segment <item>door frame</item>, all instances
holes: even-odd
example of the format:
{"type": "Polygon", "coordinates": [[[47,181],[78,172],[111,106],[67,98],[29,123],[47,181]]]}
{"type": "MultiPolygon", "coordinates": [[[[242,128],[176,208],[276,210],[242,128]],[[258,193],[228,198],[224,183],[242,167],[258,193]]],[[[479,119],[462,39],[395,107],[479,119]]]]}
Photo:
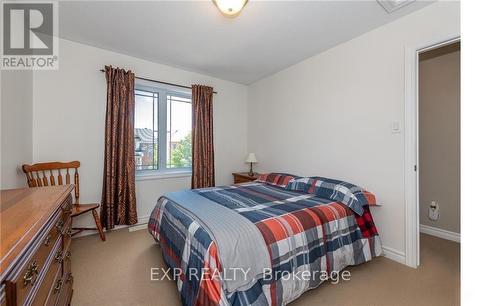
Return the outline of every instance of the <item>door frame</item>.
{"type": "Polygon", "coordinates": [[[417,46],[405,46],[405,104],[404,110],[405,114],[404,163],[405,224],[405,261],[406,265],[414,268],[418,267],[420,263],[419,206],[419,154],[419,128],[418,79],[419,57],[420,53],[448,45],[460,41],[460,35],[454,35],[420,44],[417,46]]]}

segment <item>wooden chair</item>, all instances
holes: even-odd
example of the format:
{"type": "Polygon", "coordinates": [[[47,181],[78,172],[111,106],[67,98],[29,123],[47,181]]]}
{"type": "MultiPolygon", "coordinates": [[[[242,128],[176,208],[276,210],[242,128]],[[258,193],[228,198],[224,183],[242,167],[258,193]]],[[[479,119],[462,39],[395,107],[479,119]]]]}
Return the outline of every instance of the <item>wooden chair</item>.
{"type": "Polygon", "coordinates": [[[31,165],[24,164],[22,168],[27,178],[28,187],[37,187],[50,186],[71,184],[71,177],[70,173],[73,172],[73,180],[75,196],[75,202],[72,209],[71,217],[73,218],[82,214],[91,212],[95,220],[96,228],[71,228],[75,231],[71,235],[75,235],[85,230],[97,230],[102,241],[105,241],[105,237],[97,210],[101,205],[97,203],[89,204],[80,204],[79,199],[80,195],[79,190],[79,178],[78,169],[80,166],[80,161],[73,161],[69,162],[57,162],[39,163],[31,165]],[[57,185],[55,179],[54,172],[57,176],[57,185]]]}

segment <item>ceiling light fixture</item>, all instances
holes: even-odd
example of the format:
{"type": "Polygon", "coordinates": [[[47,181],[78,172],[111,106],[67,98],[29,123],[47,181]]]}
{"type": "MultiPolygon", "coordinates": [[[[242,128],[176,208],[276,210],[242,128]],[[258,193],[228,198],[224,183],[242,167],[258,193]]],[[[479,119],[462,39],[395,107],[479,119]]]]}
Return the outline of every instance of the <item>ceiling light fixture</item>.
{"type": "Polygon", "coordinates": [[[249,0],[213,0],[213,1],[220,11],[225,15],[229,17],[234,17],[238,15],[241,11],[248,1],[249,0]]]}

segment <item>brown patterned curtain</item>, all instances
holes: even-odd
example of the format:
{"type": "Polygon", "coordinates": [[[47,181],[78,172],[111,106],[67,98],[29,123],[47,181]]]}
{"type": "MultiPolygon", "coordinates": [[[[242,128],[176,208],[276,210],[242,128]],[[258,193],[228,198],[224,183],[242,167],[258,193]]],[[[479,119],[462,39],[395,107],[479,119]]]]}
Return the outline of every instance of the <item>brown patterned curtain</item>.
{"type": "Polygon", "coordinates": [[[116,225],[129,225],[137,223],[136,199],[135,190],[134,132],[134,115],[135,99],[134,88],[135,80],[133,72],[106,66],[107,98],[105,133],[105,147],[101,215],[102,222],[107,229],[112,229],[116,225]]]}
{"type": "Polygon", "coordinates": [[[214,156],[213,129],[213,87],[198,85],[193,85],[192,88],[192,172],[192,189],[199,188],[211,187],[215,185],[214,156]]]}

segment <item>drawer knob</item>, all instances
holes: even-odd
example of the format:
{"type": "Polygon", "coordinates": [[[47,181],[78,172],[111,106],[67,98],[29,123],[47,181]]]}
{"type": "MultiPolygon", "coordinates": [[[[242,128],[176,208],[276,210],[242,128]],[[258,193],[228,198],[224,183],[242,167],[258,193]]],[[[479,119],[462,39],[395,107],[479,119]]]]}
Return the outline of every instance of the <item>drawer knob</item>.
{"type": "Polygon", "coordinates": [[[26,287],[29,283],[29,285],[33,285],[39,272],[38,271],[38,265],[35,260],[28,266],[28,268],[24,276],[23,277],[23,285],[26,287]]]}
{"type": "Polygon", "coordinates": [[[59,233],[62,233],[62,229],[64,224],[64,221],[63,220],[59,220],[56,225],[56,227],[59,233]]]}
{"type": "Polygon", "coordinates": [[[55,260],[57,263],[61,263],[63,259],[62,252],[60,249],[56,254],[55,260]]]}
{"type": "Polygon", "coordinates": [[[68,228],[65,232],[64,234],[69,237],[71,237],[71,228],[68,228]]]}
{"type": "Polygon", "coordinates": [[[65,257],[66,259],[70,259],[71,257],[71,252],[68,250],[66,253],[65,257]]]}
{"type": "Polygon", "coordinates": [[[44,241],[44,245],[47,246],[49,246],[51,239],[52,238],[50,234],[48,235],[47,236],[44,241]]]}
{"type": "Polygon", "coordinates": [[[54,294],[58,293],[58,291],[59,293],[62,287],[62,279],[58,279],[55,286],[54,287],[54,294]]]}
{"type": "Polygon", "coordinates": [[[73,277],[71,272],[69,273],[68,274],[66,279],[66,283],[73,282],[73,277]]]}
{"type": "Polygon", "coordinates": [[[63,209],[63,213],[68,214],[66,213],[70,213],[72,209],[72,205],[66,205],[63,209]]]}

